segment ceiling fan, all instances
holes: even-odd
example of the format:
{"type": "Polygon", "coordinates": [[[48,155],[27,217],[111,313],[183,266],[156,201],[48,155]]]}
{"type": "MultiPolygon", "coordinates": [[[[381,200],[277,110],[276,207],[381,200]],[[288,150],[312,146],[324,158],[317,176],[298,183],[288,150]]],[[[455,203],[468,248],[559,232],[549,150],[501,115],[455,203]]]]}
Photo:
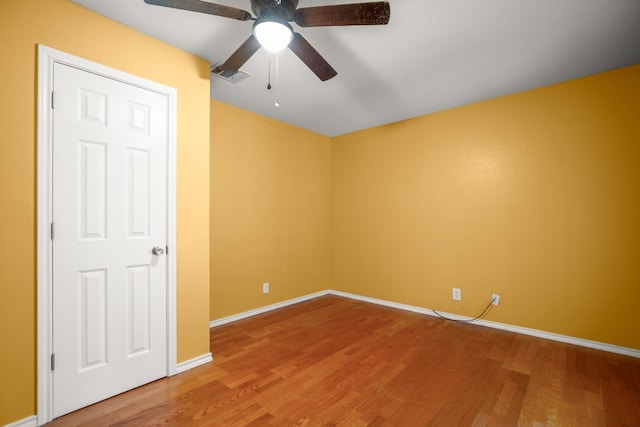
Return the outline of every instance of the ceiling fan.
{"type": "Polygon", "coordinates": [[[293,30],[289,22],[293,21],[301,27],[364,25],[386,25],[390,20],[390,7],[388,1],[383,1],[298,8],[298,0],[251,0],[251,9],[256,17],[254,18],[248,11],[228,6],[197,0],[143,0],[148,4],[198,12],[230,18],[242,21],[254,20],[253,32],[245,42],[222,64],[214,68],[213,72],[229,78],[262,46],[268,50],[276,52],[288,46],[323,82],[338,74],[332,67],[303,36],[293,30]]]}

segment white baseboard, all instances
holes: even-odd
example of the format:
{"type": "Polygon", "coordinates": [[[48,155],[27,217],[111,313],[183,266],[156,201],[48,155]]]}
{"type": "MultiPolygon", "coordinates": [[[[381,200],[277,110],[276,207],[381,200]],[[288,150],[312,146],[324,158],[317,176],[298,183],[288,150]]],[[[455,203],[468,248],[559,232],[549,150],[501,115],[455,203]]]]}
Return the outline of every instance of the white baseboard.
{"type": "Polygon", "coordinates": [[[176,370],[176,374],[181,373],[210,362],[213,360],[212,353],[209,353],[193,358],[184,362],[178,363],[176,370]]]}
{"type": "MultiPolygon", "coordinates": [[[[476,320],[473,324],[517,333],[585,347],[638,358],[640,358],[640,350],[579,338],[523,327],[485,320],[476,320]]],[[[437,316],[433,310],[415,306],[397,303],[389,301],[338,291],[330,290],[330,294],[394,308],[432,316],[437,316]]],[[[438,312],[454,320],[466,320],[470,318],[454,314],[442,312],[438,312]]]]}
{"type": "Polygon", "coordinates": [[[274,310],[305,301],[329,294],[331,290],[327,290],[291,299],[281,302],[255,309],[233,315],[210,321],[209,327],[212,328],[237,321],[243,319],[274,310]]]}
{"type": "MultiPolygon", "coordinates": [[[[218,319],[210,321],[210,328],[222,325],[308,300],[326,295],[334,295],[393,308],[431,316],[437,316],[431,309],[388,301],[335,290],[326,290],[286,301],[218,319]]],[[[541,338],[609,352],[628,356],[640,359],[640,350],[560,334],[485,320],[477,320],[472,323],[483,326],[541,338]]],[[[468,320],[468,317],[438,311],[443,315],[454,320],[468,320]]]]}
{"type": "Polygon", "coordinates": [[[37,416],[33,415],[18,421],[10,423],[5,425],[5,427],[37,427],[37,416]]]}

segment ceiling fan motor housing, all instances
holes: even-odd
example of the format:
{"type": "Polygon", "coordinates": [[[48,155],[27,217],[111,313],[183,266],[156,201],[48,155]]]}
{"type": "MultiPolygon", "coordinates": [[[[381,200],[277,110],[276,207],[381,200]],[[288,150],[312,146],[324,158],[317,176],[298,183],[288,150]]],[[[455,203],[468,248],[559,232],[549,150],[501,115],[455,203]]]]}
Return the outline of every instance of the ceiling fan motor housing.
{"type": "Polygon", "coordinates": [[[256,17],[268,16],[283,19],[286,21],[293,21],[295,12],[298,4],[298,0],[281,0],[277,1],[271,0],[251,0],[251,8],[256,17]]]}

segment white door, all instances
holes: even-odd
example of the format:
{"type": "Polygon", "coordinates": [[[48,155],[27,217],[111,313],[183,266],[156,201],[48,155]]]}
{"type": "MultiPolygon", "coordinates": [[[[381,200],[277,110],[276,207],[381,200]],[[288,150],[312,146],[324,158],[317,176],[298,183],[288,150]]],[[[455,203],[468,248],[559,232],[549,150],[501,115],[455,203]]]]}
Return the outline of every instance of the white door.
{"type": "Polygon", "coordinates": [[[53,374],[53,413],[56,417],[165,376],[167,372],[167,279],[166,256],[162,255],[167,243],[167,189],[168,101],[165,95],[55,62],[53,72],[54,98],[53,121],[53,294],[53,351],[55,359],[53,374]]]}

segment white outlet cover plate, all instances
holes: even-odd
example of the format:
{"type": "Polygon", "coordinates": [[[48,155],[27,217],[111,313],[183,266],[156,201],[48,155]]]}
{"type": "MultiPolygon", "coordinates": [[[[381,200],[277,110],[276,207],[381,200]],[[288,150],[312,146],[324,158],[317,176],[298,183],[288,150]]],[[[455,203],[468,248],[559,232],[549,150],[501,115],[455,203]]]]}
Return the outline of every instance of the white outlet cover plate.
{"type": "Polygon", "coordinates": [[[495,305],[499,305],[500,303],[500,295],[498,294],[493,294],[492,297],[492,304],[495,305]]]}

